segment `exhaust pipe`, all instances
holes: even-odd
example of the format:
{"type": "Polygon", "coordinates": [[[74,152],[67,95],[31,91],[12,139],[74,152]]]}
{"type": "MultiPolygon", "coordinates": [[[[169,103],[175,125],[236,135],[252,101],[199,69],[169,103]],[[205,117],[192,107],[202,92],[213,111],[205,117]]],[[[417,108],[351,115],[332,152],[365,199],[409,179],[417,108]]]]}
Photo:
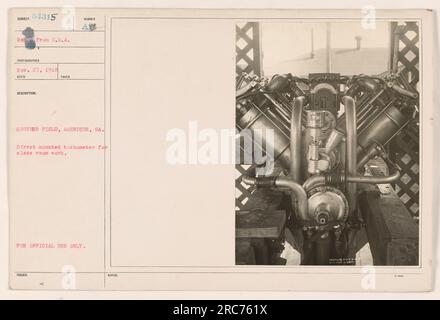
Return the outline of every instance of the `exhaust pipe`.
{"type": "Polygon", "coordinates": [[[302,114],[305,101],[305,97],[301,96],[294,99],[292,110],[291,121],[291,129],[290,136],[291,140],[290,143],[291,163],[290,174],[293,181],[299,183],[301,182],[301,146],[302,124],[302,114]]]}
{"type": "Polygon", "coordinates": [[[290,190],[292,194],[292,204],[298,213],[299,218],[304,221],[308,219],[308,200],[306,192],[302,186],[288,177],[259,177],[243,176],[241,180],[248,185],[252,185],[262,187],[275,187],[286,188],[290,190]]]}
{"type": "MultiPolygon", "coordinates": [[[[345,107],[346,137],[346,176],[357,176],[357,134],[356,111],[355,102],[353,98],[349,96],[342,97],[342,102],[345,107]]],[[[356,196],[357,188],[356,183],[350,182],[347,181],[346,186],[348,205],[349,203],[349,216],[352,216],[356,207],[356,196]]]]}

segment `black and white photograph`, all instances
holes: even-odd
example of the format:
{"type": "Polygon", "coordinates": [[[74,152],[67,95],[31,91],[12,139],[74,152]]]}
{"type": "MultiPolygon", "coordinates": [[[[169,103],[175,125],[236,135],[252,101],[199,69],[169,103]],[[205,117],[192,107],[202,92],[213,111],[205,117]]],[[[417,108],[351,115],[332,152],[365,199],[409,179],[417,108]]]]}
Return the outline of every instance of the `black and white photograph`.
{"type": "Polygon", "coordinates": [[[236,166],[235,197],[235,251],[236,265],[395,266],[419,266],[419,221],[424,213],[419,210],[419,173],[421,161],[419,154],[419,120],[421,83],[419,53],[422,43],[419,37],[419,21],[347,20],[305,21],[244,21],[236,24],[236,127],[240,143],[236,166]]]}

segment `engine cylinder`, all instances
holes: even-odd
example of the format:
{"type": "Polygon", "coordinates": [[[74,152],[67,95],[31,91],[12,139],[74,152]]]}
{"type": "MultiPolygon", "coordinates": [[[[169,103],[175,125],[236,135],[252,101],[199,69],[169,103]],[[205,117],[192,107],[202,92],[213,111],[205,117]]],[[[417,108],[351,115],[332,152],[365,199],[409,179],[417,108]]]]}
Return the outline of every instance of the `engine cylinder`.
{"type": "Polygon", "coordinates": [[[406,117],[394,106],[391,105],[375,118],[365,129],[361,131],[358,138],[358,142],[359,146],[365,149],[372,143],[376,143],[381,145],[385,145],[402,127],[407,121],[406,117]]]}
{"type": "Polygon", "coordinates": [[[269,143],[274,153],[274,159],[280,161],[281,165],[286,169],[290,168],[291,159],[290,158],[290,134],[288,130],[284,128],[284,124],[281,121],[271,114],[269,108],[262,110],[256,106],[251,106],[249,110],[239,119],[238,124],[242,130],[247,129],[252,131],[254,142],[256,138],[263,143],[261,147],[264,151],[269,143]],[[274,141],[267,141],[265,133],[267,129],[273,130],[274,136],[274,141]]]}

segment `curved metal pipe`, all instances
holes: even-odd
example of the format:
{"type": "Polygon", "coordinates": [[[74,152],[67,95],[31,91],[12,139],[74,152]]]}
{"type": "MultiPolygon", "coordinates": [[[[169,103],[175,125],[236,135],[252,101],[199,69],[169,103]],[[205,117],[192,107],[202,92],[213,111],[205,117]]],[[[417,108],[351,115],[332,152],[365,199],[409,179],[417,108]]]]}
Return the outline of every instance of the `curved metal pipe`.
{"type": "Polygon", "coordinates": [[[287,188],[292,192],[292,204],[295,209],[296,207],[299,217],[303,220],[308,220],[308,201],[306,192],[303,187],[299,184],[293,181],[288,177],[263,177],[259,178],[247,176],[244,176],[240,179],[245,183],[251,185],[264,186],[268,187],[273,186],[287,188]]]}
{"type": "Polygon", "coordinates": [[[301,96],[294,99],[292,110],[291,121],[291,130],[290,134],[291,142],[290,140],[291,163],[290,174],[293,180],[298,183],[301,181],[301,145],[302,123],[302,114],[305,101],[305,97],[301,96]]]}
{"type": "Polygon", "coordinates": [[[388,176],[347,176],[346,181],[350,183],[356,183],[375,184],[387,184],[392,183],[396,181],[400,178],[400,173],[401,172],[397,171],[393,174],[388,176]]]}
{"type": "Polygon", "coordinates": [[[302,186],[296,182],[288,178],[284,177],[278,177],[275,181],[275,186],[288,188],[293,194],[292,199],[292,203],[297,209],[299,216],[302,220],[308,220],[308,201],[306,192],[302,186]]]}
{"type": "Polygon", "coordinates": [[[310,177],[303,183],[303,187],[307,193],[309,191],[312,189],[317,186],[324,185],[326,181],[326,177],[322,175],[315,175],[310,177]]]}
{"type": "MultiPolygon", "coordinates": [[[[360,175],[353,176],[341,177],[341,181],[344,181],[350,183],[375,184],[387,184],[392,183],[396,181],[400,178],[401,173],[397,170],[393,174],[386,176],[358,176],[360,175]]],[[[306,192],[307,192],[318,186],[326,185],[326,177],[321,175],[316,175],[309,178],[304,182],[303,187],[306,192]]]]}
{"type": "Polygon", "coordinates": [[[246,176],[242,176],[241,179],[242,182],[249,185],[255,185],[256,183],[257,178],[248,176],[244,175],[246,176]]]}
{"type": "Polygon", "coordinates": [[[392,172],[390,172],[391,174],[387,176],[349,176],[346,177],[347,182],[354,183],[376,184],[385,184],[392,183],[398,180],[399,179],[401,174],[394,163],[387,161],[389,166],[392,168],[392,172]]]}
{"type": "MultiPolygon", "coordinates": [[[[399,170],[393,165],[393,170],[391,174],[387,176],[358,176],[360,175],[350,176],[350,175],[346,177],[342,176],[337,181],[344,182],[352,183],[373,184],[385,184],[392,183],[398,180],[401,174],[399,170]]],[[[303,189],[307,192],[316,187],[324,185],[328,182],[327,176],[321,175],[310,176],[303,184],[303,189]]]]}
{"type": "MultiPolygon", "coordinates": [[[[346,176],[357,176],[357,132],[356,115],[356,111],[355,102],[353,98],[349,96],[342,97],[342,102],[345,107],[346,137],[346,176]]],[[[349,182],[347,180],[347,187],[346,185],[347,194],[347,198],[349,206],[349,214],[352,214],[354,212],[356,205],[356,193],[357,187],[355,183],[349,182]]]]}

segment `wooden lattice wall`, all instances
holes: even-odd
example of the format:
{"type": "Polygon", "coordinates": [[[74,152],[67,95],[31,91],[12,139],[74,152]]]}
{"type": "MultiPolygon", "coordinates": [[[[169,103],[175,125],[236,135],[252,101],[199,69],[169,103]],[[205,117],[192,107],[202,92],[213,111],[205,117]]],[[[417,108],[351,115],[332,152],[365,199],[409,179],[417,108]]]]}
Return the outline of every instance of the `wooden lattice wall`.
{"type": "MultiPolygon", "coordinates": [[[[244,72],[250,75],[254,75],[261,76],[261,64],[260,27],[258,22],[248,22],[246,23],[240,23],[236,25],[236,76],[239,77],[244,72]]],[[[236,164],[236,180],[235,184],[236,188],[236,209],[241,209],[247,202],[251,194],[255,189],[255,187],[247,185],[241,182],[241,176],[251,169],[251,165],[236,164]]]]}
{"type": "MultiPolygon", "coordinates": [[[[414,218],[418,220],[419,210],[419,120],[417,115],[409,124],[391,143],[390,149],[393,153],[393,157],[398,166],[402,169],[402,174],[400,179],[395,186],[397,193],[414,218]]],[[[402,73],[405,82],[414,88],[419,89],[419,29],[416,22],[395,22],[391,24],[392,37],[391,66],[393,73],[399,72],[402,73]]]]}
{"type": "Polygon", "coordinates": [[[255,22],[247,22],[247,23],[236,24],[236,75],[238,76],[245,72],[251,75],[261,75],[261,60],[260,31],[259,23],[255,22]]]}

